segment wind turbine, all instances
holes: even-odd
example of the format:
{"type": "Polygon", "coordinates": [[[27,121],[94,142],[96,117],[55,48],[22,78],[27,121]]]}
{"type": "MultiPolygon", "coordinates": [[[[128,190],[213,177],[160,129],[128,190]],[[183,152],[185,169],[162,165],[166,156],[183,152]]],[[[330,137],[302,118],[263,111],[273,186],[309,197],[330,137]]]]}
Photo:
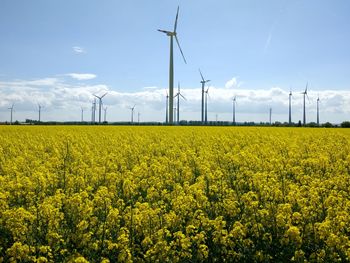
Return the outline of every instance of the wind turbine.
{"type": "Polygon", "coordinates": [[[236,112],[235,106],[236,108],[236,96],[234,96],[232,100],[233,104],[232,106],[233,106],[232,110],[233,108],[233,125],[237,124],[236,123],[236,115],[235,117],[236,113],[235,110],[236,112]]]}
{"type": "Polygon", "coordinates": [[[180,83],[178,83],[178,91],[174,98],[177,97],[177,122],[179,125],[179,119],[180,121],[179,117],[180,105],[179,103],[180,99],[180,95],[185,101],[186,99],[180,92],[180,83]]]}
{"type": "Polygon", "coordinates": [[[141,115],[139,111],[138,113],[138,125],[140,122],[140,115],[141,115]]]}
{"type": "Polygon", "coordinates": [[[201,107],[202,105],[201,110],[201,120],[203,124],[204,122],[204,92],[205,84],[211,80],[205,80],[200,69],[199,70],[202,80],[200,82],[202,85],[202,102],[201,107]]]}
{"type": "Polygon", "coordinates": [[[38,121],[40,124],[41,120],[41,111],[42,107],[39,103],[38,106],[38,121]]]}
{"type": "Polygon", "coordinates": [[[290,126],[292,121],[291,120],[291,104],[292,92],[290,89],[289,98],[289,124],[290,126]]]}
{"type": "Polygon", "coordinates": [[[169,97],[168,92],[166,92],[166,125],[168,122],[168,107],[169,97]]]}
{"type": "Polygon", "coordinates": [[[205,124],[207,124],[207,102],[209,94],[208,91],[209,93],[209,85],[207,89],[205,92],[205,124]]]}
{"type": "Polygon", "coordinates": [[[186,65],[187,63],[183,53],[178,40],[177,35],[176,28],[177,30],[177,24],[179,11],[179,7],[178,7],[173,31],[169,31],[163,30],[158,29],[158,31],[164,33],[168,36],[170,37],[170,53],[169,74],[169,115],[169,123],[173,125],[173,113],[174,85],[174,72],[173,53],[173,38],[175,37],[176,42],[183,58],[183,59],[186,65]]]}
{"type": "Polygon", "coordinates": [[[131,123],[133,123],[134,111],[136,104],[134,106],[129,108],[131,111],[131,123]]]}
{"type": "Polygon", "coordinates": [[[91,123],[93,123],[94,125],[95,121],[96,106],[96,98],[94,98],[93,102],[92,100],[92,104],[91,113],[92,113],[91,118],[91,123]]]}
{"type": "Polygon", "coordinates": [[[81,107],[81,122],[84,122],[84,109],[85,108],[81,107]]]}
{"type": "Polygon", "coordinates": [[[303,124],[305,127],[306,123],[306,114],[305,101],[305,97],[307,97],[309,101],[309,98],[307,94],[308,83],[307,82],[305,91],[300,94],[303,94],[303,124]]]}
{"type": "Polygon", "coordinates": [[[102,104],[102,99],[106,94],[107,96],[107,92],[105,93],[101,96],[98,96],[94,94],[92,95],[95,96],[99,101],[99,123],[101,123],[101,118],[102,104]]]}
{"type": "Polygon", "coordinates": [[[107,107],[106,107],[102,110],[104,110],[104,122],[106,122],[107,111],[107,107]]]}
{"type": "Polygon", "coordinates": [[[319,96],[318,94],[317,103],[317,126],[319,126],[319,103],[320,101],[319,96]]]}
{"type": "Polygon", "coordinates": [[[269,111],[269,122],[271,126],[272,123],[272,108],[270,108],[269,111]]]}
{"type": "Polygon", "coordinates": [[[11,107],[7,108],[10,109],[10,125],[12,125],[13,119],[13,114],[14,102],[11,107]]]}

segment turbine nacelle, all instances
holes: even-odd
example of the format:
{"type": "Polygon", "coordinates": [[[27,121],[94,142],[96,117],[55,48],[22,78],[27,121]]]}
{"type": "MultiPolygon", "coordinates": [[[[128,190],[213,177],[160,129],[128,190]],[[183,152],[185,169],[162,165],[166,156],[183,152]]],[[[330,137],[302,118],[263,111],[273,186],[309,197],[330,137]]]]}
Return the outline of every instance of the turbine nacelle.
{"type": "Polygon", "coordinates": [[[164,30],[158,29],[158,31],[164,33],[168,36],[176,36],[177,35],[176,32],[173,32],[164,30]]]}

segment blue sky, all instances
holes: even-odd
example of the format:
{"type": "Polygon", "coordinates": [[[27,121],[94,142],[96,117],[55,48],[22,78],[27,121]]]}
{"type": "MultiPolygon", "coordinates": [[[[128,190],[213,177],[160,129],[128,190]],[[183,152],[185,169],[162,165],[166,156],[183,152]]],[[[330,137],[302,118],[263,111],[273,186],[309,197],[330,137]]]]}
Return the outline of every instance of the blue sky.
{"type": "Polygon", "coordinates": [[[350,1],[287,1],[283,0],[253,1],[208,1],[164,1],[158,0],[140,1],[93,1],[1,0],[0,17],[0,121],[9,120],[8,107],[15,102],[15,118],[21,120],[28,118],[36,118],[37,103],[44,104],[43,120],[75,120],[80,118],[80,107],[84,107],[88,116],[93,93],[109,92],[104,102],[108,109],[108,120],[128,120],[130,115],[128,107],[135,103],[142,119],[160,121],[164,119],[165,91],[168,85],[169,39],[157,31],[158,28],[172,30],[177,6],[180,5],[178,36],[188,64],[184,64],[175,46],[175,80],[180,82],[187,100],[182,103],[181,119],[200,119],[200,79],[198,68],[202,69],[205,77],[211,79],[211,96],[208,107],[209,118],[230,119],[231,97],[237,94],[237,120],[242,121],[268,121],[268,108],[272,107],[274,120],[286,121],[289,88],[294,91],[293,104],[294,121],[301,119],[301,92],[308,80],[310,87],[308,110],[308,121],[315,121],[315,100],[319,94],[321,101],[321,121],[339,122],[350,118],[350,103],[350,35],[348,31],[350,7],[350,1]]]}

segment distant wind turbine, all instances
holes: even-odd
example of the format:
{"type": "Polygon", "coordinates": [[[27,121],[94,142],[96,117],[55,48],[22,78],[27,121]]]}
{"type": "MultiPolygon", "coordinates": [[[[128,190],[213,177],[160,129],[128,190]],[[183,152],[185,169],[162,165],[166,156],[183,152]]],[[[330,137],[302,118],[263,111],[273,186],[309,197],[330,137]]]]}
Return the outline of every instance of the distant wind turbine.
{"type": "Polygon", "coordinates": [[[272,123],[272,108],[270,108],[269,111],[269,122],[271,126],[272,123]]]}
{"type": "Polygon", "coordinates": [[[308,84],[307,82],[305,91],[300,94],[303,94],[303,124],[305,127],[306,123],[306,112],[305,101],[305,97],[307,97],[309,101],[309,98],[307,94],[308,84]]]}
{"type": "Polygon", "coordinates": [[[129,108],[131,111],[131,123],[133,123],[134,111],[136,104],[134,106],[129,108]]]}
{"type": "Polygon", "coordinates": [[[177,97],[177,121],[178,125],[180,121],[179,115],[180,109],[180,96],[185,100],[187,99],[181,94],[180,89],[180,83],[178,83],[178,91],[174,98],[177,97]]]}
{"type": "Polygon", "coordinates": [[[291,104],[292,92],[290,89],[289,98],[289,124],[290,126],[292,122],[291,115],[291,104]]]}
{"type": "Polygon", "coordinates": [[[96,98],[94,98],[94,100],[92,102],[92,106],[91,111],[92,115],[91,117],[91,121],[94,125],[95,121],[96,106],[96,98]]]}
{"type": "Polygon", "coordinates": [[[107,111],[107,107],[106,107],[102,110],[104,110],[104,122],[106,122],[107,111]]]}
{"type": "Polygon", "coordinates": [[[319,119],[319,103],[320,101],[319,96],[318,94],[317,103],[317,126],[321,125],[320,124],[319,119]]]}
{"type": "Polygon", "coordinates": [[[207,105],[209,94],[209,85],[207,89],[205,92],[205,124],[207,124],[208,120],[207,116],[208,110],[206,109],[208,109],[207,105]]]}
{"type": "Polygon", "coordinates": [[[107,92],[105,93],[101,96],[98,96],[94,94],[92,95],[95,96],[99,101],[99,123],[101,123],[101,118],[102,104],[102,98],[107,95],[107,92]]]}
{"type": "Polygon", "coordinates": [[[13,121],[13,117],[14,103],[13,103],[11,107],[7,108],[10,110],[10,125],[12,125],[13,121]]]}
{"type": "Polygon", "coordinates": [[[81,122],[84,122],[84,109],[85,108],[81,107],[81,122]]]}
{"type": "Polygon", "coordinates": [[[173,52],[173,38],[175,37],[176,42],[183,58],[184,62],[187,63],[177,37],[177,31],[176,33],[179,10],[179,7],[178,7],[173,31],[169,31],[163,30],[158,29],[158,31],[164,33],[168,36],[170,37],[170,53],[169,74],[169,123],[173,125],[173,109],[174,89],[174,73],[173,52]]]}
{"type": "Polygon", "coordinates": [[[168,116],[169,118],[168,113],[168,109],[169,95],[167,91],[166,92],[166,124],[168,124],[168,116]]]}
{"type": "Polygon", "coordinates": [[[39,103],[38,105],[38,122],[41,122],[41,111],[42,107],[39,103]]]}
{"type": "Polygon", "coordinates": [[[237,124],[236,123],[236,96],[234,96],[232,100],[233,104],[232,107],[233,105],[232,111],[233,109],[233,120],[232,118],[233,122],[233,125],[237,124]]]}
{"type": "Polygon", "coordinates": [[[202,73],[200,69],[199,70],[202,80],[200,82],[202,85],[202,94],[201,109],[201,120],[203,124],[204,122],[204,96],[205,90],[204,92],[205,85],[206,83],[210,81],[211,80],[205,80],[202,73]]]}
{"type": "Polygon", "coordinates": [[[138,113],[138,125],[140,122],[140,115],[141,115],[139,111],[138,113]]]}

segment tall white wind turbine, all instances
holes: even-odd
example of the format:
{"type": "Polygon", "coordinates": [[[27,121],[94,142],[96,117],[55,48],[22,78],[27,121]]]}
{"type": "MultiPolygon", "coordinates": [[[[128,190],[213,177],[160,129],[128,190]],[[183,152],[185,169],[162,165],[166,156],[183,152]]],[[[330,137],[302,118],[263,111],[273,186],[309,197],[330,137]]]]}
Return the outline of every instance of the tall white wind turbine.
{"type": "Polygon", "coordinates": [[[305,101],[305,97],[307,97],[309,101],[309,98],[307,94],[308,84],[307,82],[306,86],[305,91],[300,94],[303,94],[303,124],[305,127],[306,123],[306,110],[305,101]]]}
{"type": "Polygon", "coordinates": [[[101,96],[98,96],[94,94],[92,95],[95,96],[99,101],[99,123],[101,123],[101,118],[102,104],[102,98],[107,95],[107,92],[105,93],[101,96]]]}
{"type": "Polygon", "coordinates": [[[168,114],[169,116],[169,124],[173,124],[173,111],[174,105],[173,101],[174,97],[174,73],[173,52],[173,38],[175,37],[176,42],[183,58],[184,62],[187,63],[177,37],[177,31],[176,33],[179,10],[179,7],[178,7],[173,31],[169,31],[163,30],[158,29],[158,31],[164,33],[168,36],[170,37],[170,53],[169,74],[169,106],[168,104],[169,110],[168,114]]]}
{"type": "Polygon", "coordinates": [[[202,73],[200,69],[199,70],[202,80],[200,82],[202,85],[202,93],[201,108],[201,121],[203,125],[204,121],[204,92],[205,94],[204,87],[205,89],[205,84],[211,80],[205,80],[202,73]]]}

